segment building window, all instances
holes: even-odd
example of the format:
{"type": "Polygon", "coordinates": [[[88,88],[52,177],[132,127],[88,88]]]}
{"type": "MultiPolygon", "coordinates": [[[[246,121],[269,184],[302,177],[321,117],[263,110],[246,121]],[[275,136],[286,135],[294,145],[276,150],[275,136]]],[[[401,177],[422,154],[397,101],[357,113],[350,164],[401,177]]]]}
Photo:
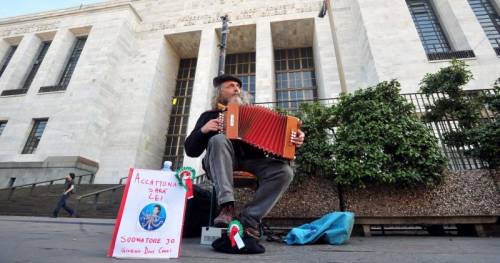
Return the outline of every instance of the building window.
{"type": "Polygon", "coordinates": [[[17,48],[17,46],[11,46],[8,51],[6,56],[4,58],[1,64],[0,69],[0,77],[1,77],[8,65],[15,52],[17,48]]]}
{"type": "Polygon", "coordinates": [[[500,56],[500,17],[497,11],[490,0],[468,0],[470,5],[474,12],[478,20],[486,34],[491,44],[495,50],[496,54],[500,56]]]}
{"type": "Polygon", "coordinates": [[[309,100],[317,98],[317,89],[315,77],[313,54],[312,47],[303,48],[276,50],[274,56],[275,56],[276,96],[278,104],[277,107],[281,109],[297,109],[301,100],[309,100]]]}
{"type": "Polygon", "coordinates": [[[171,161],[175,169],[182,166],[184,154],[184,142],[186,135],[187,126],[189,115],[192,92],[195,75],[197,59],[193,58],[191,59],[181,59],[176,82],[175,94],[172,100],[172,111],[171,109],[168,131],[166,138],[166,144],[164,157],[164,161],[171,161]]]}
{"type": "Polygon", "coordinates": [[[79,59],[84,47],[87,40],[87,35],[82,37],[78,37],[75,44],[70,57],[66,65],[59,81],[57,85],[53,86],[49,86],[41,87],[39,92],[49,92],[56,91],[65,90],[69,84],[70,81],[79,59]]]}
{"type": "Polygon", "coordinates": [[[32,154],[36,149],[39,143],[45,128],[48,121],[48,119],[35,119],[34,122],[33,126],[25,146],[22,152],[22,154],[32,154]]]}
{"type": "Polygon", "coordinates": [[[23,84],[20,89],[11,89],[2,91],[1,96],[13,95],[26,94],[40,66],[51,43],[51,41],[46,41],[41,43],[41,45],[35,60],[30,71],[25,79],[23,84]]]}
{"type": "Polygon", "coordinates": [[[451,50],[449,43],[445,35],[437,18],[434,10],[429,0],[405,0],[408,6],[413,20],[425,50],[427,54],[434,53],[446,52],[450,52],[451,50]]]}
{"type": "Polygon", "coordinates": [[[246,91],[251,97],[252,104],[255,100],[255,54],[253,51],[252,53],[230,54],[226,55],[225,73],[233,75],[241,79],[242,81],[242,90],[246,91]]]}
{"type": "Polygon", "coordinates": [[[73,73],[76,67],[78,61],[85,45],[87,39],[86,35],[85,37],[81,37],[77,38],[74,48],[64,70],[58,85],[65,88],[67,87],[71,79],[73,73]]]}
{"type": "Polygon", "coordinates": [[[22,89],[28,90],[45,56],[51,44],[51,41],[43,41],[41,45],[37,56],[27,77],[22,87],[22,89]]]}
{"type": "Polygon", "coordinates": [[[0,121],[0,137],[7,124],[7,121],[0,121]]]}

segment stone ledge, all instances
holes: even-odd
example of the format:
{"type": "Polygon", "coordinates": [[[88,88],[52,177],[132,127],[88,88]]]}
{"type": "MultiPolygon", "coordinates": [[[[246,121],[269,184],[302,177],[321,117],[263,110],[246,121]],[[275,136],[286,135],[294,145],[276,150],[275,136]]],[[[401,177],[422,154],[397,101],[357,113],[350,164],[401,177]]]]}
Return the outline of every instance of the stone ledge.
{"type": "Polygon", "coordinates": [[[0,162],[0,169],[10,169],[43,168],[78,168],[87,170],[94,173],[98,170],[99,166],[98,162],[79,156],[54,156],[46,158],[44,161],[36,162],[16,162],[14,161],[0,162]]]}

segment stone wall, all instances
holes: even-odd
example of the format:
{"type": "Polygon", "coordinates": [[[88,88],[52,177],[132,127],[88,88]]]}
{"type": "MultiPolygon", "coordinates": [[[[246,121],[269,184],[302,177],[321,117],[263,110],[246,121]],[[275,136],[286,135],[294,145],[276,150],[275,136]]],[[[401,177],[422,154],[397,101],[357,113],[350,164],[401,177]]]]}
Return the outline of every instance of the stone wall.
{"type": "Polygon", "coordinates": [[[500,195],[495,186],[494,181],[487,170],[473,170],[446,174],[442,183],[436,186],[428,188],[424,187],[405,188],[393,187],[368,187],[364,189],[354,189],[346,190],[345,194],[346,206],[347,210],[353,211],[359,216],[466,216],[495,215],[500,216],[500,195]]]}
{"type": "MultiPolygon", "coordinates": [[[[344,188],[344,196],[346,210],[354,212],[356,216],[370,217],[374,216],[378,217],[431,216],[500,216],[500,195],[488,170],[474,170],[447,174],[441,184],[428,188],[424,187],[404,188],[399,187],[373,186],[362,189],[344,188]]],[[[332,181],[325,178],[311,177],[299,185],[290,188],[267,217],[272,218],[282,218],[299,219],[319,217],[329,212],[340,211],[337,190],[332,181]]],[[[252,196],[252,191],[247,189],[238,189],[236,194],[237,206],[240,210],[252,196]]]]}

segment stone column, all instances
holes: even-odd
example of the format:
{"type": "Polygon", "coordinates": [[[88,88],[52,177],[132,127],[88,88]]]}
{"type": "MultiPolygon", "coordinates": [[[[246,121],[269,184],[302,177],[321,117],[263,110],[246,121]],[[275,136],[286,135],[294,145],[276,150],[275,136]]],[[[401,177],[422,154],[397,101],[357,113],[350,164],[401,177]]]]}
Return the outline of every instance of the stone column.
{"type": "MultiPolygon", "coordinates": [[[[402,92],[414,92],[418,90],[418,84],[424,75],[432,70],[428,63],[425,51],[423,47],[416,28],[407,5],[405,1],[393,0],[381,1],[369,1],[355,0],[356,6],[359,10],[362,27],[366,34],[366,42],[362,44],[369,47],[370,57],[366,64],[363,65],[367,80],[367,85],[373,85],[380,81],[396,78],[401,82],[401,88],[402,92]]],[[[360,52],[357,49],[352,52],[360,52]]]]}
{"type": "Polygon", "coordinates": [[[256,89],[255,102],[269,102],[275,100],[275,78],[274,55],[271,27],[270,21],[267,20],[257,21],[256,30],[256,89]]]}
{"type": "MultiPolygon", "coordinates": [[[[187,134],[189,135],[193,129],[200,115],[211,108],[210,104],[213,91],[212,79],[217,75],[218,57],[218,45],[219,41],[214,28],[210,27],[202,30],[198,55],[196,69],[195,78],[193,86],[192,98],[190,108],[190,114],[187,129],[187,134]]],[[[185,155],[184,166],[190,166],[198,170],[198,173],[201,169],[201,157],[195,158],[191,158],[185,155]]]]}
{"type": "Polygon", "coordinates": [[[26,34],[23,38],[9,63],[0,80],[0,90],[7,90],[20,88],[25,77],[28,71],[30,70],[35,58],[36,54],[39,49],[41,41],[35,34],[26,34]]]}
{"type": "Polygon", "coordinates": [[[318,89],[318,98],[327,98],[338,97],[341,92],[341,89],[334,47],[332,37],[330,30],[331,30],[329,22],[327,18],[315,18],[314,27],[313,52],[316,78],[316,82],[318,89]]]}
{"type": "MultiPolygon", "coordinates": [[[[8,51],[10,48],[11,44],[9,44],[6,40],[2,39],[0,39],[0,63],[2,63],[6,56],[8,51]]],[[[4,65],[2,64],[0,64],[0,67],[4,65]]]]}
{"type": "Polygon", "coordinates": [[[56,33],[50,47],[47,52],[43,61],[32,84],[32,85],[36,91],[30,91],[33,92],[38,92],[40,87],[45,86],[56,85],[62,72],[72,48],[74,41],[75,37],[72,32],[67,29],[59,29],[56,33]]]}

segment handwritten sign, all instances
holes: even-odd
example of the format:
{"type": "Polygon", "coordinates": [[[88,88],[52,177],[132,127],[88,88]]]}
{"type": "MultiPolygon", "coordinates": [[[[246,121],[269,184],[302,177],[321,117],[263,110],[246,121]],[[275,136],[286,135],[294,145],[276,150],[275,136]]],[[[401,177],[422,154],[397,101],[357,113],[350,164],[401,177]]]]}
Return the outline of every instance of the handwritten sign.
{"type": "Polygon", "coordinates": [[[115,227],[108,253],[109,257],[126,258],[176,258],[180,256],[180,247],[186,200],[186,188],[179,185],[174,172],[153,170],[130,169],[115,227]]]}

